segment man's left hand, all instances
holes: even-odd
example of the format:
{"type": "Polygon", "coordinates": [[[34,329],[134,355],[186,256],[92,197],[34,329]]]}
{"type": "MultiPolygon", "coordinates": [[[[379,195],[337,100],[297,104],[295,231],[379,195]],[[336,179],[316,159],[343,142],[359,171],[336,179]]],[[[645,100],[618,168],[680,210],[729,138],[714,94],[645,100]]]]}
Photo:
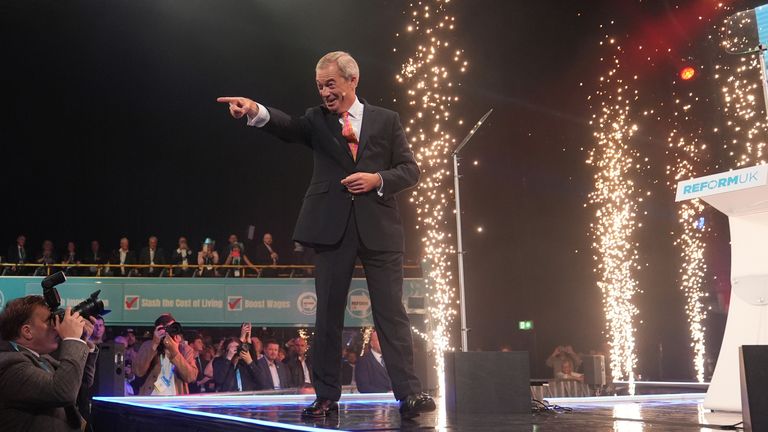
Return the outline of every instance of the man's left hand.
{"type": "Polygon", "coordinates": [[[93,333],[94,327],[96,320],[94,317],[90,317],[89,320],[84,322],[84,330],[81,339],[88,342],[93,333]]]}
{"type": "Polygon", "coordinates": [[[369,173],[359,172],[350,175],[341,180],[341,184],[345,186],[350,193],[357,194],[366,193],[381,186],[381,179],[379,175],[374,173],[369,173]]]}
{"type": "Polygon", "coordinates": [[[169,354],[167,357],[172,358],[179,354],[179,342],[177,341],[175,336],[167,335],[164,338],[163,343],[165,347],[169,354]]]}

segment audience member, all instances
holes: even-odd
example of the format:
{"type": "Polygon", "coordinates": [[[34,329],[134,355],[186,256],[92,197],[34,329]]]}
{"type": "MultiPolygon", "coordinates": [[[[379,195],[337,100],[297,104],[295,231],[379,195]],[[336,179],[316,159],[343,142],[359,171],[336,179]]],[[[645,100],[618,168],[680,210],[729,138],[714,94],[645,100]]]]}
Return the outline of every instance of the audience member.
{"type": "Polygon", "coordinates": [[[129,241],[127,237],[120,238],[119,249],[113,251],[110,260],[110,264],[120,266],[117,268],[113,268],[111,272],[113,276],[123,277],[132,275],[135,271],[130,268],[124,267],[127,265],[136,265],[136,260],[135,253],[129,249],[129,241]]]}
{"type": "Polygon", "coordinates": [[[291,387],[291,380],[287,365],[282,364],[278,359],[279,349],[279,344],[274,340],[270,340],[264,343],[264,357],[257,361],[259,369],[258,370],[257,380],[260,385],[260,389],[264,390],[281,389],[291,387]]]}
{"type": "Polygon", "coordinates": [[[218,272],[213,266],[219,264],[219,256],[215,248],[215,241],[207,237],[201,246],[201,250],[198,254],[197,263],[198,261],[199,270],[198,277],[215,277],[220,276],[218,272]]]}
{"type": "Polygon", "coordinates": [[[148,245],[141,250],[139,257],[139,264],[151,266],[140,269],[142,274],[144,277],[155,277],[159,275],[162,270],[155,267],[156,265],[161,266],[166,264],[164,250],[158,247],[158,238],[155,236],[150,236],[148,240],[148,245]]]}
{"type": "Polygon", "coordinates": [[[189,346],[194,352],[194,361],[198,371],[195,381],[189,384],[190,393],[195,394],[204,392],[204,379],[205,377],[204,372],[206,364],[203,364],[202,354],[205,350],[205,347],[202,334],[196,333],[189,341],[189,346]]]}
{"type": "MultiPolygon", "coordinates": [[[[254,265],[242,251],[239,243],[235,243],[234,245],[230,245],[231,247],[228,255],[224,263],[226,265],[234,265],[232,266],[246,265],[250,267],[257,272],[259,272],[254,265]]],[[[231,276],[234,277],[241,277],[245,271],[245,269],[236,268],[234,269],[226,269],[225,277],[231,276]]]]}
{"type": "Polygon", "coordinates": [[[553,375],[556,374],[562,370],[562,363],[566,360],[570,360],[575,370],[581,365],[581,357],[574,351],[572,346],[568,345],[566,346],[559,346],[558,345],[546,361],[546,365],[553,368],[553,375]]]}
{"type": "Polygon", "coordinates": [[[137,343],[135,332],[132,328],[127,328],[124,335],[126,347],[124,356],[127,361],[133,361],[138,353],[141,345],[140,343],[137,343]]]}
{"type": "Polygon", "coordinates": [[[228,241],[226,253],[228,255],[230,254],[234,246],[237,245],[239,246],[241,253],[245,253],[245,248],[243,243],[238,241],[238,237],[234,234],[230,234],[228,238],[228,241]]]}
{"type": "Polygon", "coordinates": [[[342,358],[341,383],[343,385],[355,385],[355,369],[358,357],[355,349],[350,347],[346,347],[343,354],[342,358]]]}
{"type": "MultiPolygon", "coordinates": [[[[49,266],[54,264],[58,261],[58,257],[54,249],[53,241],[49,240],[45,240],[42,245],[42,249],[36,257],[35,263],[49,266]]],[[[45,275],[46,273],[45,269],[41,267],[36,270],[35,273],[37,275],[45,275]]]]}
{"type": "MultiPolygon", "coordinates": [[[[26,236],[21,234],[17,236],[16,243],[14,246],[9,247],[7,256],[6,257],[7,262],[15,264],[29,264],[32,260],[32,256],[26,246],[26,236]]],[[[19,267],[11,267],[8,273],[20,275],[25,275],[30,273],[29,268],[19,267]]]]}
{"type": "Polygon", "coordinates": [[[171,258],[171,264],[182,267],[172,269],[174,276],[186,277],[191,276],[192,268],[194,264],[193,251],[189,248],[187,238],[182,235],[178,240],[178,245],[171,258]]]}
{"type": "Polygon", "coordinates": [[[74,266],[72,266],[73,264],[77,265],[81,264],[80,258],[76,251],[76,246],[74,242],[71,241],[67,243],[67,250],[66,254],[62,257],[62,263],[64,267],[63,271],[69,276],[76,276],[80,273],[80,269],[74,266]]]}
{"type": "Polygon", "coordinates": [[[99,274],[99,267],[103,265],[108,263],[108,257],[101,250],[99,241],[93,240],[91,244],[90,252],[85,255],[82,262],[86,264],[92,265],[83,273],[93,276],[99,274]]]}
{"type": "Polygon", "coordinates": [[[573,367],[573,362],[569,359],[564,359],[561,364],[561,370],[555,373],[555,378],[562,380],[574,380],[578,381],[583,382],[584,378],[583,374],[574,372],[573,367]]]}
{"type": "Polygon", "coordinates": [[[390,379],[385,366],[385,361],[382,355],[377,333],[374,329],[370,334],[369,348],[365,353],[357,362],[354,373],[357,388],[360,393],[382,393],[392,391],[392,387],[390,379]]]}
{"type": "Polygon", "coordinates": [[[253,391],[259,389],[257,378],[258,374],[258,367],[257,362],[253,360],[252,354],[247,349],[241,349],[242,342],[232,337],[225,342],[226,350],[226,354],[213,360],[213,375],[217,391],[221,392],[244,391],[253,391]]]}
{"type": "MultiPolygon", "coordinates": [[[[273,239],[271,233],[265,233],[262,242],[256,245],[255,257],[255,261],[257,265],[276,266],[278,263],[279,256],[273,246],[273,239]]],[[[261,277],[277,277],[277,271],[273,268],[263,268],[261,272],[261,277]]]]}
{"type": "Polygon", "coordinates": [[[155,327],[153,338],[143,343],[132,364],[136,375],[147,377],[140,389],[139,395],[182,395],[190,393],[188,385],[196,380],[198,373],[194,359],[195,351],[182,341],[182,335],[171,335],[166,333],[166,328],[176,322],[171,314],[163,314],[154,323],[155,327]]]}
{"type": "Polygon", "coordinates": [[[256,356],[255,360],[260,360],[263,356],[263,345],[261,340],[257,337],[253,336],[251,339],[251,342],[254,353],[255,352],[256,356]]]}
{"type": "Polygon", "coordinates": [[[312,387],[311,374],[311,364],[307,357],[308,345],[306,340],[301,337],[297,337],[291,340],[291,346],[294,348],[293,352],[290,352],[284,362],[288,367],[291,378],[291,386],[300,388],[305,387],[312,387]]]}

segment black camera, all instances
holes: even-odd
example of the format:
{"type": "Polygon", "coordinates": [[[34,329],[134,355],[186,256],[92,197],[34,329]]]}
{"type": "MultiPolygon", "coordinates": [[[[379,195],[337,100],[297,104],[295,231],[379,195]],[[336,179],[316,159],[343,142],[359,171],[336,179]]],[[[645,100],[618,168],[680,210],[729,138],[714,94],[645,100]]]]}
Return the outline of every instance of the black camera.
{"type": "MultiPolygon", "coordinates": [[[[66,311],[62,308],[60,308],[61,302],[60,296],[56,288],[56,286],[66,281],[66,277],[64,273],[60,271],[45,278],[41,283],[43,290],[43,296],[46,303],[52,313],[51,318],[58,316],[62,320],[66,311]]],[[[72,313],[79,312],[80,316],[87,320],[91,317],[103,315],[106,313],[103,302],[98,297],[101,290],[97,290],[86,299],[72,308],[72,313]]]]}
{"type": "Polygon", "coordinates": [[[238,348],[238,356],[240,353],[249,352],[250,352],[251,348],[251,344],[247,342],[241,342],[238,348]]]}
{"type": "Polygon", "coordinates": [[[180,323],[174,321],[174,322],[163,327],[167,335],[171,336],[175,336],[183,334],[183,329],[180,323]]]}

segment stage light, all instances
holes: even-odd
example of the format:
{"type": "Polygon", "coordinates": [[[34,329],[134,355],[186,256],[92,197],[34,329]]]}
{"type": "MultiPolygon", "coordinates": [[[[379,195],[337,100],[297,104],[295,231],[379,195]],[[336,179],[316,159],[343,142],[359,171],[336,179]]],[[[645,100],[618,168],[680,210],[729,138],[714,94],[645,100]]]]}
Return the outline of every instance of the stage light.
{"type": "Polygon", "coordinates": [[[694,78],[696,74],[696,70],[692,67],[691,66],[687,66],[682,69],[679,74],[681,79],[686,81],[694,78]]]}

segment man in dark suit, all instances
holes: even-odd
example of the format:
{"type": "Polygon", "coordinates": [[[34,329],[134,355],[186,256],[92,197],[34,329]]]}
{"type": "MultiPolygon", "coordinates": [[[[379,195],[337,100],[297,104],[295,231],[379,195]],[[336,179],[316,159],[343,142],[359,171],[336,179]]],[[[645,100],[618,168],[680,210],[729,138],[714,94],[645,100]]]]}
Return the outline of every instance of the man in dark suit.
{"type": "Polygon", "coordinates": [[[129,276],[135,273],[135,268],[124,267],[127,265],[135,265],[136,261],[135,252],[129,249],[129,240],[125,237],[120,239],[120,245],[119,249],[112,252],[109,263],[112,265],[111,272],[113,276],[129,276]]]}
{"type": "MultiPolygon", "coordinates": [[[[26,237],[23,235],[18,235],[14,246],[9,247],[6,259],[7,263],[18,264],[27,264],[32,262],[33,258],[29,250],[26,246],[26,237]]],[[[22,267],[14,267],[9,268],[7,274],[24,275],[30,273],[29,269],[22,267]]]]}
{"type": "Polygon", "coordinates": [[[402,417],[409,418],[436,408],[433,399],[422,392],[421,384],[414,373],[412,339],[409,321],[402,303],[402,274],[404,235],[395,195],[417,184],[420,172],[409,147],[397,113],[371,105],[357,98],[355,93],[360,75],[358,65],[348,53],[332,52],[321,58],[316,67],[316,82],[323,104],[306,110],[303,116],[296,118],[243,97],[224,97],[217,100],[229,104],[230,114],[236,118],[247,117],[249,125],[257,127],[285,141],[302,143],[313,150],[314,168],[311,182],[306,192],[294,233],[294,240],[316,249],[316,292],[318,299],[315,339],[312,349],[313,367],[312,375],[317,399],[302,412],[306,417],[322,417],[338,411],[338,401],[341,391],[340,374],[344,313],[355,260],[359,257],[364,267],[372,304],[374,322],[381,335],[383,353],[387,359],[387,368],[402,417]]]}
{"type": "Polygon", "coordinates": [[[308,346],[307,341],[301,337],[296,337],[291,342],[293,346],[293,352],[288,354],[283,363],[288,366],[291,379],[292,387],[303,388],[312,386],[311,377],[311,365],[307,356],[308,346]]]}
{"type": "Polygon", "coordinates": [[[92,383],[98,349],[86,342],[92,330],[92,324],[67,308],[63,318],[51,319],[51,313],[41,296],[28,296],[10,301],[0,316],[0,408],[0,417],[3,431],[81,431],[82,421],[76,403],[78,392],[82,385],[92,383]],[[56,350],[56,358],[50,356],[56,350]]]}
{"type": "Polygon", "coordinates": [[[376,330],[371,333],[369,344],[371,348],[366,351],[364,355],[358,359],[355,369],[355,379],[358,391],[361,393],[384,393],[392,390],[392,385],[386,371],[384,359],[381,352],[381,348],[376,330]]]}
{"type": "Polygon", "coordinates": [[[269,390],[290,388],[292,385],[291,377],[288,366],[278,360],[279,348],[279,344],[273,340],[269,340],[264,343],[264,356],[256,362],[258,371],[257,378],[258,383],[261,390],[269,390]]]}
{"type": "MultiPolygon", "coordinates": [[[[272,233],[265,233],[261,243],[256,244],[254,248],[255,252],[254,259],[255,264],[265,266],[275,266],[278,264],[279,256],[274,247],[272,233]]],[[[261,277],[277,277],[277,270],[274,268],[261,268],[261,277]]]]}
{"type": "Polygon", "coordinates": [[[139,264],[146,265],[150,265],[150,267],[144,268],[141,269],[141,274],[146,277],[154,277],[160,274],[161,270],[151,266],[166,264],[164,250],[158,247],[158,239],[155,235],[148,238],[148,246],[144,247],[140,252],[139,259],[139,264]]]}

